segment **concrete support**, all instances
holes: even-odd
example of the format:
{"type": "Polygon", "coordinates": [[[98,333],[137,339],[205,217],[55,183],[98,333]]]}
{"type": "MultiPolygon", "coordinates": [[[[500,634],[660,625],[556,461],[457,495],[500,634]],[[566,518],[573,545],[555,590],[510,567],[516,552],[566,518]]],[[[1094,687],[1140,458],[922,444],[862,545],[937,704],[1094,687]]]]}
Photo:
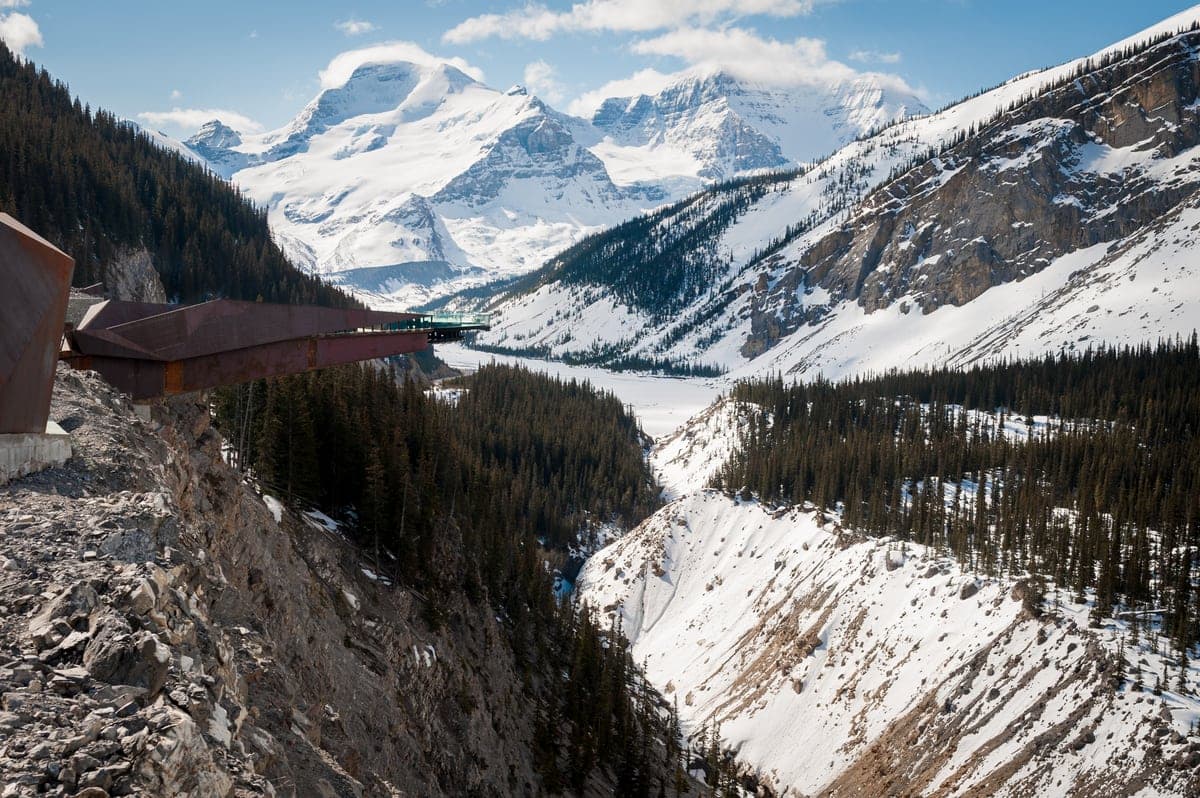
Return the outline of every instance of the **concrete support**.
{"type": "Polygon", "coordinates": [[[52,421],[47,424],[45,433],[28,433],[0,434],[0,485],[34,472],[62,465],[73,455],[70,437],[59,425],[52,421]]]}

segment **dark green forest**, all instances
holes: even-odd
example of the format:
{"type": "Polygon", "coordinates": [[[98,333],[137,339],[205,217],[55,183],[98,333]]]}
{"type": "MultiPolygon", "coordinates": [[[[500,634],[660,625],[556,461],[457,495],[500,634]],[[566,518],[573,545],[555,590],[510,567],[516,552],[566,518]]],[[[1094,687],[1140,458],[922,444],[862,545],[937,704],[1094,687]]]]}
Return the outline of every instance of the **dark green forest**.
{"type": "Polygon", "coordinates": [[[177,153],[163,149],[137,127],[103,110],[94,110],[72,98],[69,88],[32,64],[20,61],[0,42],[0,211],[6,212],[71,255],[76,261],[74,284],[87,285],[99,280],[103,266],[127,250],[144,248],[151,253],[169,299],[188,302],[217,297],[344,306],[353,302],[347,296],[294,268],[271,239],[266,214],[219,177],[177,153]]]}
{"type": "Polygon", "coordinates": [[[951,553],[970,567],[991,574],[1036,573],[1072,590],[1077,600],[1095,590],[1095,622],[1124,607],[1157,611],[1185,666],[1189,649],[1200,640],[1200,600],[1196,586],[1200,563],[1200,349],[1195,337],[1133,348],[1052,354],[1031,361],[927,372],[910,371],[833,383],[785,384],[780,378],[738,384],[732,396],[748,404],[753,421],[742,444],[717,478],[727,492],[748,492],[770,502],[812,502],[821,508],[841,509],[842,524],[875,535],[891,535],[951,553]],[[999,434],[997,424],[1007,421],[1019,434],[999,434]],[[1037,414],[1051,417],[1043,427],[1033,424],[1037,414]]]}
{"type": "MultiPolygon", "coordinates": [[[[655,509],[658,492],[642,456],[643,435],[618,400],[581,383],[564,382],[518,368],[490,366],[457,383],[461,391],[453,403],[430,398],[421,387],[373,365],[357,365],[260,382],[217,393],[217,421],[239,453],[242,465],[269,491],[315,506],[342,520],[382,573],[426,595],[461,591],[473,602],[490,605],[503,619],[539,710],[538,762],[548,790],[580,789],[594,768],[607,768],[624,795],[654,795],[672,771],[681,778],[675,721],[635,668],[620,630],[600,627],[589,613],[555,599],[546,548],[565,548],[586,519],[617,519],[633,525],[655,509]]],[[[444,622],[439,604],[427,604],[431,622],[444,622]]]]}
{"type": "Polygon", "coordinates": [[[797,176],[796,170],[752,176],[721,183],[689,198],[587,237],[558,255],[537,272],[514,287],[513,294],[525,293],[544,283],[559,281],[567,285],[603,286],[625,305],[637,308],[660,320],[669,318],[712,289],[715,280],[729,267],[727,254],[716,251],[718,236],[767,192],[797,176]]]}

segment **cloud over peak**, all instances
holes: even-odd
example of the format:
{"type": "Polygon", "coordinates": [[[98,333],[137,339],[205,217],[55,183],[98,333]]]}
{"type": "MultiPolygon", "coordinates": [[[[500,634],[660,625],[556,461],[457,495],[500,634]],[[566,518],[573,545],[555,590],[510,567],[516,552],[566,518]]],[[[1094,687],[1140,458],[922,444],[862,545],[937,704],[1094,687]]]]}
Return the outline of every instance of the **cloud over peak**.
{"type": "Polygon", "coordinates": [[[463,44],[490,38],[545,40],[560,33],[579,32],[646,32],[691,25],[705,25],[720,21],[755,15],[791,17],[809,13],[816,4],[832,0],[585,0],[560,13],[537,3],[503,13],[490,13],[468,18],[443,34],[443,41],[454,44],[463,44]]]}
{"type": "Polygon", "coordinates": [[[523,78],[525,86],[533,93],[556,105],[563,100],[565,90],[557,75],[557,70],[543,59],[527,64],[524,69],[523,78]]]}
{"type": "Polygon", "coordinates": [[[255,133],[263,131],[263,126],[255,120],[239,112],[226,109],[212,108],[183,108],[177,107],[167,111],[149,111],[138,113],[138,118],[154,128],[163,127],[174,128],[191,132],[214,120],[218,120],[241,133],[255,133]]]}
{"type": "Polygon", "coordinates": [[[319,74],[320,84],[323,89],[335,88],[345,84],[357,68],[368,64],[406,62],[427,66],[436,66],[442,64],[450,64],[477,81],[482,81],[484,76],[481,70],[459,57],[442,57],[431,54],[415,43],[402,41],[390,41],[355,50],[346,51],[335,56],[319,74]]]}

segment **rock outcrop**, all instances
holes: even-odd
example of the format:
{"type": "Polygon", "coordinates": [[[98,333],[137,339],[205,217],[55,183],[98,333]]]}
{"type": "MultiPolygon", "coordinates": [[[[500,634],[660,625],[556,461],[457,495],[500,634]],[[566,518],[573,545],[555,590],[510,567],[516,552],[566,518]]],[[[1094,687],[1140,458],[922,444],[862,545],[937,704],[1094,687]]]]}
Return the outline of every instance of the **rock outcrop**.
{"type": "Polygon", "coordinates": [[[150,253],[144,249],[124,251],[106,265],[102,272],[106,293],[112,298],[125,301],[152,303],[167,303],[166,294],[150,253]]]}
{"type": "Polygon", "coordinates": [[[838,301],[855,301],[871,314],[905,298],[926,313],[946,305],[964,306],[996,286],[1036,274],[1063,254],[1122,239],[1148,228],[1198,191],[1200,174],[1193,164],[1200,139],[1200,64],[1194,52],[1200,33],[1192,33],[1149,48],[1138,55],[1084,71],[1079,77],[1022,102],[968,137],[872,193],[845,224],[816,242],[765,292],[756,296],[746,352],[755,351],[824,316],[838,301]],[[803,294],[809,286],[827,291],[828,302],[810,305],[803,294]]]}
{"type": "Polygon", "coordinates": [[[60,371],[52,415],[73,435],[76,457],[67,465],[0,487],[0,778],[4,797],[47,795],[253,796],[510,795],[532,791],[531,725],[502,627],[486,610],[453,596],[440,596],[436,614],[422,595],[389,584],[330,525],[265,502],[222,461],[222,440],[209,423],[208,409],[186,399],[155,408],[148,423],[103,382],[89,373],[60,371]]]}

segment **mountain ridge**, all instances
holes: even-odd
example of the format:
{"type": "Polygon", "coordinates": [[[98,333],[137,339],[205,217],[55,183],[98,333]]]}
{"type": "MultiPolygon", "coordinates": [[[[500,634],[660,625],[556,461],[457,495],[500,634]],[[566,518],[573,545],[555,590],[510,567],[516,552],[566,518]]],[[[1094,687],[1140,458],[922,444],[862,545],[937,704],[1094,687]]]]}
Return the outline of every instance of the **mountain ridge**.
{"type": "Polygon", "coordinates": [[[257,134],[241,133],[215,119],[183,143],[267,209],[277,238],[289,255],[310,272],[330,276],[374,303],[422,304],[447,294],[531,272],[585,234],[598,231],[692,191],[708,180],[815,158],[826,145],[821,137],[800,144],[780,140],[781,122],[830,119],[828,136],[848,140],[865,132],[866,121],[851,123],[843,105],[874,109],[870,122],[907,113],[912,104],[884,102],[884,88],[862,91],[874,78],[862,76],[849,96],[839,83],[794,96],[784,88],[765,89],[717,72],[695,85],[696,76],[687,73],[661,95],[655,122],[643,131],[627,118],[616,135],[590,120],[559,112],[519,86],[503,92],[488,87],[449,62],[394,61],[359,64],[345,79],[323,89],[296,118],[278,130],[257,134]],[[386,294],[371,291],[338,272],[390,266],[396,275],[386,294]],[[447,261],[453,270],[432,281],[418,268],[406,284],[400,264],[447,261]],[[688,153],[675,145],[689,141],[688,153]],[[764,134],[755,125],[772,126],[764,134]]]}
{"type": "MultiPolygon", "coordinates": [[[[1133,248],[1138,233],[1190,196],[1196,182],[1198,154],[1187,120],[1196,114],[1194,30],[1200,12],[1193,9],[1086,58],[1021,77],[934,114],[900,122],[845,147],[829,159],[781,178],[769,191],[736,182],[701,192],[654,222],[663,243],[647,242],[636,220],[558,256],[527,283],[532,289],[500,298],[498,325],[480,339],[487,345],[578,357],[590,352],[597,364],[630,356],[720,367],[739,375],[775,371],[836,376],[915,362],[945,363],[966,345],[977,356],[1002,356],[1024,343],[1028,352],[1095,339],[1137,341],[1156,325],[1168,335],[1192,330],[1177,308],[1195,298],[1186,275],[1156,260],[1154,273],[1171,284],[1151,302],[1145,324],[1131,324],[1132,305],[1110,290],[1116,275],[1090,280],[1091,294],[1071,294],[1082,304],[1065,315],[1077,315],[1094,305],[1111,308],[1112,319],[1071,336],[1084,318],[1050,331],[1027,324],[999,350],[981,353],[971,340],[1049,291],[1060,292],[1082,266],[1097,275],[1107,268],[1094,244],[1133,248]],[[708,291],[675,307],[671,296],[643,302],[600,273],[633,279],[683,237],[693,238],[688,251],[706,251],[697,280],[708,291]],[[600,309],[614,306],[627,317],[620,325],[599,324],[600,309]],[[1156,150],[1138,150],[1136,144],[1153,133],[1156,150]],[[958,312],[986,299],[973,320],[958,312]],[[1126,126],[1119,130],[1103,121],[1106,113],[1126,126]],[[587,259],[604,252],[602,272],[587,259]],[[976,229],[960,241],[955,228],[976,229]],[[1106,217],[1115,213],[1125,220],[1117,226],[1106,217]],[[576,273],[570,282],[555,277],[561,273],[576,273]],[[654,309],[673,307],[665,318],[654,309]]],[[[658,268],[688,269],[686,262],[670,259],[658,268]]],[[[1127,261],[1119,271],[1127,277],[1136,264],[1127,261]]]]}

